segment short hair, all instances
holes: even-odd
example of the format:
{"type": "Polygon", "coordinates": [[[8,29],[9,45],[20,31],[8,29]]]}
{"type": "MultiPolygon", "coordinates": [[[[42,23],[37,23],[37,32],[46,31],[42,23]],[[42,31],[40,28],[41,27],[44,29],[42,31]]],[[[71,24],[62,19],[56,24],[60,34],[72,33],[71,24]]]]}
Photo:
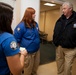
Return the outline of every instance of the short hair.
{"type": "Polygon", "coordinates": [[[64,2],[62,5],[62,6],[66,5],[70,6],[68,7],[73,9],[73,4],[69,2],[64,2]]]}
{"type": "Polygon", "coordinates": [[[13,33],[11,26],[13,15],[13,7],[5,3],[0,2],[0,32],[6,32],[13,33]]]}

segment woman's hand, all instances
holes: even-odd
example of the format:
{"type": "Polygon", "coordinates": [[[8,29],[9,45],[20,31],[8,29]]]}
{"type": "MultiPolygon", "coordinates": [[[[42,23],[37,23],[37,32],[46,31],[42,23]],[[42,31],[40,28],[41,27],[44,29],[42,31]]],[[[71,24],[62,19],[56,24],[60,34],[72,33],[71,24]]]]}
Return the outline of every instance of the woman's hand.
{"type": "Polygon", "coordinates": [[[28,52],[27,51],[25,48],[21,47],[20,48],[20,54],[26,56],[28,52]]]}

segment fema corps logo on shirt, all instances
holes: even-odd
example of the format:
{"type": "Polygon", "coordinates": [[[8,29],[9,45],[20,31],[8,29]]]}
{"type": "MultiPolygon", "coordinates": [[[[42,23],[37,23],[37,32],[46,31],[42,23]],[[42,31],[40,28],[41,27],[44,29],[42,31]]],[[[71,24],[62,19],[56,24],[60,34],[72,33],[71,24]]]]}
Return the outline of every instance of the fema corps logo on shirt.
{"type": "Polygon", "coordinates": [[[38,30],[38,27],[35,28],[38,30]]]}
{"type": "Polygon", "coordinates": [[[18,26],[17,31],[20,31],[20,28],[18,26]]]}
{"type": "Polygon", "coordinates": [[[10,43],[10,47],[15,50],[17,47],[17,43],[14,41],[13,41],[10,43]]]}

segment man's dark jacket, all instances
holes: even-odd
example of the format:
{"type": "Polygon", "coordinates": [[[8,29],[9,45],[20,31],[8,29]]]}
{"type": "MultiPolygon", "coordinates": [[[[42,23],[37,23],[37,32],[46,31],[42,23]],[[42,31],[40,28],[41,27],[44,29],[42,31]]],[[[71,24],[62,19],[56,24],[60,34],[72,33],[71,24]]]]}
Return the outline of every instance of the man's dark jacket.
{"type": "Polygon", "coordinates": [[[63,15],[57,20],[54,31],[53,38],[53,43],[56,45],[54,46],[59,46],[59,45],[63,47],[64,48],[75,48],[76,46],[76,12],[74,11],[73,10],[72,14],[69,19],[65,19],[67,18],[63,15]]]}

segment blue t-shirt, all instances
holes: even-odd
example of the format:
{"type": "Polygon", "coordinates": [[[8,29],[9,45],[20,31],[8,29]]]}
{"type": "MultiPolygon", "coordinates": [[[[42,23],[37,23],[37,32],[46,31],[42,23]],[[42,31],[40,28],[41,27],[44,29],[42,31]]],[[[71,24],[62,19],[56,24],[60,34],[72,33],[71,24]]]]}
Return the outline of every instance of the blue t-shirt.
{"type": "Polygon", "coordinates": [[[12,56],[19,53],[20,51],[19,47],[17,45],[15,38],[13,37],[14,36],[8,33],[3,33],[3,34],[0,34],[0,75],[6,75],[7,73],[10,73],[9,67],[8,67],[7,60],[6,60],[6,57],[12,56]],[[2,35],[4,34],[6,34],[1,38],[2,35]],[[5,38],[5,39],[4,38],[5,38]],[[4,40],[3,40],[4,39],[4,40]]]}
{"type": "Polygon", "coordinates": [[[22,22],[18,24],[14,31],[14,35],[17,41],[20,45],[21,47],[25,47],[27,49],[28,53],[32,53],[36,52],[39,48],[40,46],[40,42],[39,31],[38,24],[36,22],[36,27],[29,28],[25,26],[24,22],[22,22]]]}

